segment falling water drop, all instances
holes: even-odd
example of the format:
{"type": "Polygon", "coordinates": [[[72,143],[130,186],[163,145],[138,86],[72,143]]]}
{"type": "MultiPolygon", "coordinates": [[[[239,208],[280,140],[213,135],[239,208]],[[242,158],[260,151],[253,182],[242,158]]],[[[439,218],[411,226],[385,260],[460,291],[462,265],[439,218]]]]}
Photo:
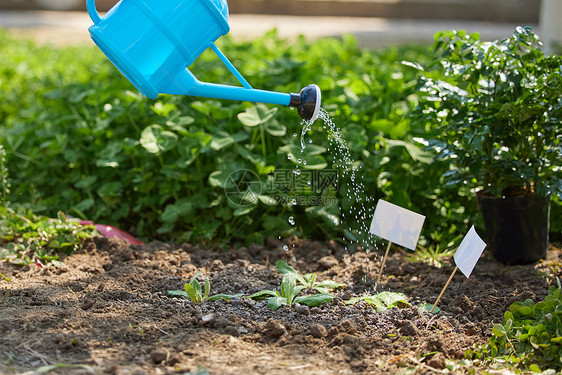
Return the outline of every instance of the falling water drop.
{"type": "Polygon", "coordinates": [[[288,220],[289,223],[293,226],[295,225],[295,221],[293,216],[290,216],[288,220]]]}

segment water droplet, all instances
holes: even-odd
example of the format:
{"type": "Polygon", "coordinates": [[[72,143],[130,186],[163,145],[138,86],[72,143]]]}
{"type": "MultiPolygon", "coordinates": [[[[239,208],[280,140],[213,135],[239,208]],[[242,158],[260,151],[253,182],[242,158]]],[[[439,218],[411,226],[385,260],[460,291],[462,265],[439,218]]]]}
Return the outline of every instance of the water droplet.
{"type": "Polygon", "coordinates": [[[293,216],[290,216],[288,220],[289,223],[293,226],[295,225],[295,221],[293,216]]]}
{"type": "Polygon", "coordinates": [[[300,165],[302,163],[302,159],[297,159],[297,161],[300,165]]]}
{"type": "Polygon", "coordinates": [[[287,245],[284,245],[283,248],[285,251],[288,251],[289,249],[287,245]]]}
{"type": "Polygon", "coordinates": [[[292,171],[294,172],[293,173],[298,176],[301,175],[301,171],[300,169],[296,169],[292,171]]]}
{"type": "Polygon", "coordinates": [[[307,161],[305,160],[303,160],[303,165],[307,165],[307,161]]]}

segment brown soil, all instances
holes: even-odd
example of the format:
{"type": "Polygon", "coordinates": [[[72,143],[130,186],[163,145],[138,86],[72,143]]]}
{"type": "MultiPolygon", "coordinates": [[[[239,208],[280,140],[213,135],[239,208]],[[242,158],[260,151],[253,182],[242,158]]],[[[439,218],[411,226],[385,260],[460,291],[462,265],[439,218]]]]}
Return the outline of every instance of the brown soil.
{"type": "MultiPolygon", "coordinates": [[[[501,321],[504,312],[511,303],[529,298],[536,301],[544,298],[548,286],[560,272],[561,251],[551,247],[548,260],[529,266],[502,266],[486,256],[480,260],[469,280],[458,272],[439,304],[442,310],[435,315],[411,307],[378,313],[364,302],[351,306],[342,303],[348,298],[372,293],[380,264],[380,252],[357,251],[353,256],[334,243],[268,240],[267,245],[218,251],[204,250],[190,244],[178,246],[161,243],[130,247],[120,240],[96,238],[82,251],[64,259],[64,264],[20,269],[0,264],[0,272],[12,281],[0,277],[0,374],[31,373],[47,365],[82,365],[55,369],[56,373],[163,374],[284,374],[296,371],[300,374],[391,374],[416,366],[416,373],[428,373],[444,367],[447,360],[461,360],[465,350],[487,340],[493,324],[501,321]],[[231,301],[193,303],[189,300],[167,297],[167,290],[179,289],[200,269],[211,282],[211,293],[248,293],[280,287],[281,275],[273,266],[278,259],[286,260],[302,273],[317,272],[319,280],[332,279],[345,284],[332,303],[315,308],[298,305],[271,311],[266,302],[238,298],[231,301]]],[[[397,251],[389,257],[380,289],[405,293],[413,306],[425,302],[434,303],[453,268],[448,263],[442,268],[409,261],[403,252],[397,251]]]]}

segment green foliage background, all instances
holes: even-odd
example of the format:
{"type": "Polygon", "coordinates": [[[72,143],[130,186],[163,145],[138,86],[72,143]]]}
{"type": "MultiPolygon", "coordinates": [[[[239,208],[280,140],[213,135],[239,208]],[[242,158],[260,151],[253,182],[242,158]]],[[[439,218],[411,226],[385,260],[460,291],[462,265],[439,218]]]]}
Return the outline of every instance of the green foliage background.
{"type": "MultiPolygon", "coordinates": [[[[403,64],[403,60],[424,63],[432,58],[426,47],[396,47],[374,52],[359,49],[354,38],[330,39],[309,42],[302,38],[289,42],[281,39],[273,31],[252,42],[235,42],[223,37],[219,42],[220,47],[254,87],[282,92],[297,92],[306,85],[316,82],[322,90],[324,107],[342,130],[341,135],[350,149],[364,187],[359,196],[367,204],[362,211],[357,208],[356,197],[348,191],[352,176],[348,173],[341,174],[337,206],[292,206],[275,204],[269,196],[261,196],[243,207],[233,205],[224,195],[231,182],[227,177],[234,170],[249,169],[266,182],[268,173],[280,169],[295,169],[296,158],[288,159],[289,154],[300,154],[301,121],[296,112],[286,108],[181,96],[164,95],[155,100],[143,98],[95,47],[72,47],[56,49],[13,38],[0,31],[0,142],[6,149],[12,202],[52,216],[61,210],[96,222],[117,225],[146,239],[217,241],[232,244],[236,242],[263,242],[266,237],[296,235],[314,238],[360,240],[369,224],[376,201],[382,198],[426,215],[422,244],[440,244],[442,249],[465,232],[478,218],[472,192],[442,186],[442,175],[450,169],[448,163],[433,160],[434,155],[424,150],[424,139],[431,138],[434,130],[428,125],[413,121],[410,115],[417,102],[415,69],[403,64]]],[[[312,142],[301,157],[311,162],[299,169],[334,167],[334,155],[327,131],[318,120],[309,132],[312,142]]],[[[199,80],[229,84],[238,84],[215,56],[206,51],[191,68],[199,80]]],[[[562,224],[559,216],[553,219],[552,230],[560,231],[562,224]]]]}

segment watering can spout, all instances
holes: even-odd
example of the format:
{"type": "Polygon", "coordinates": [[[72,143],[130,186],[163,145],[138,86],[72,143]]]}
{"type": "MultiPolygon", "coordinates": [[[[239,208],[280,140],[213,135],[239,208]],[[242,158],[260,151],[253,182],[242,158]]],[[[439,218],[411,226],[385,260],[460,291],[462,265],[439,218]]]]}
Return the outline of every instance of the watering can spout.
{"type": "Polygon", "coordinates": [[[320,108],[321,98],[321,92],[319,87],[315,84],[311,84],[302,89],[299,94],[291,94],[291,100],[289,106],[297,109],[299,115],[306,121],[310,122],[314,122],[318,117],[320,108]]]}

